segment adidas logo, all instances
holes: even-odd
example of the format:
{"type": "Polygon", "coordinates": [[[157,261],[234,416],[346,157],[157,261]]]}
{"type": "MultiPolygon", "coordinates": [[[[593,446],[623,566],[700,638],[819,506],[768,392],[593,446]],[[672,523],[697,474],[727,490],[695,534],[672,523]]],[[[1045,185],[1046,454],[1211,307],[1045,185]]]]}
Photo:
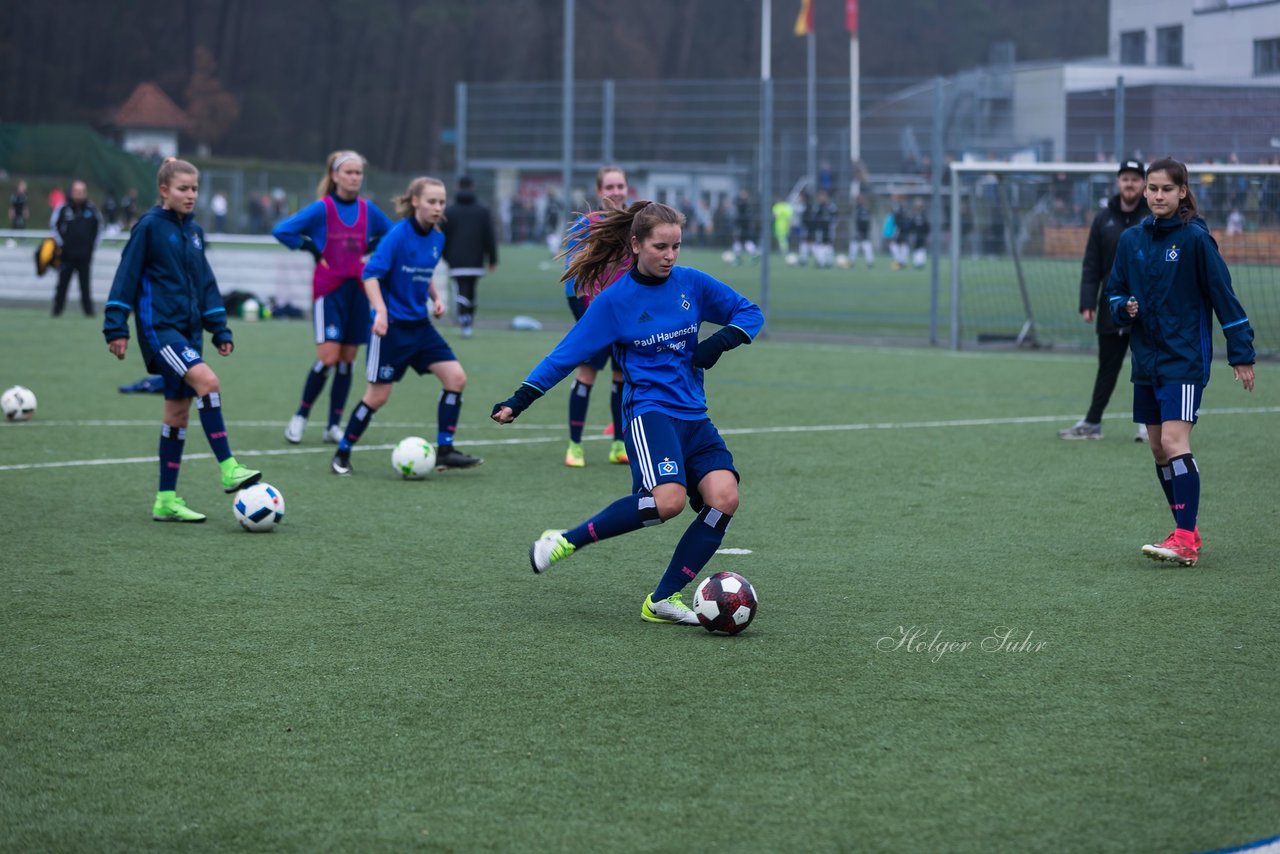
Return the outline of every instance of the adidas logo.
{"type": "Polygon", "coordinates": [[[648,322],[654,320],[647,311],[644,311],[639,318],[639,323],[648,322]]]}

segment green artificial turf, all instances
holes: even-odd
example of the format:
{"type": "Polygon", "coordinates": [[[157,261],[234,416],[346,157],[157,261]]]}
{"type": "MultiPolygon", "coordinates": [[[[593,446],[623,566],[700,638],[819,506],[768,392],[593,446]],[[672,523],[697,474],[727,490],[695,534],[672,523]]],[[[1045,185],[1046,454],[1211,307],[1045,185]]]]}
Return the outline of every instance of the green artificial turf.
{"type": "MultiPolygon", "coordinates": [[[[710,566],[748,576],[762,599],[756,622],[736,638],[640,621],[638,611],[692,515],[582,550],[541,577],[528,571],[527,546],[545,528],[576,524],[631,488],[628,469],[606,464],[604,383],[590,407],[586,469],[564,468],[566,382],[507,428],[485,417],[557,340],[555,332],[513,332],[486,325],[466,342],[444,327],[470,377],[457,444],[486,458],[483,467],[405,483],[391,471],[389,447],[408,434],[434,436],[438,382],[412,376],[397,388],[353,456],[354,477],[334,478],[315,423],[296,448],[281,437],[312,356],[309,323],[236,323],[236,354],[209,358],[220,376],[232,448],[285,494],[288,515],[273,534],[241,532],[194,414],[178,492],[211,519],[199,527],[151,523],[160,397],[116,392],[145,373],[135,352],[116,363],[92,321],[0,307],[0,385],[27,384],[40,398],[33,422],[0,425],[0,625],[0,850],[775,851],[1197,851],[1277,834],[1280,794],[1276,660],[1280,370],[1260,364],[1257,392],[1247,396],[1218,364],[1193,441],[1203,478],[1203,557],[1194,569],[1173,569],[1138,554],[1172,527],[1147,449],[1131,442],[1127,383],[1116,392],[1101,442],[1059,442],[1054,433],[1080,416],[1093,379],[1094,357],[839,346],[770,338],[726,355],[706,378],[712,411],[742,471],[742,503],[723,545],[751,553],[717,556],[710,566]]],[[[486,318],[508,310],[497,285],[486,318]]]]}

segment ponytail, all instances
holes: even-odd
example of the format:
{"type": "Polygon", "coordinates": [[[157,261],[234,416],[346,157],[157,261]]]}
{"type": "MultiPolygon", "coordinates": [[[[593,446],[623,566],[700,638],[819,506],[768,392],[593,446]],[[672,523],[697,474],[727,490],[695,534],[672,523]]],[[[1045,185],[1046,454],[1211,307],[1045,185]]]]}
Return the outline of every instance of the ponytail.
{"type": "Polygon", "coordinates": [[[582,238],[561,280],[565,282],[572,278],[575,282],[574,289],[577,297],[595,296],[630,264],[634,267],[634,255],[631,249],[631,237],[643,242],[659,224],[674,224],[683,228],[686,220],[682,213],[664,204],[641,200],[624,209],[615,208],[607,204],[603,213],[587,215],[586,234],[582,238]]]}

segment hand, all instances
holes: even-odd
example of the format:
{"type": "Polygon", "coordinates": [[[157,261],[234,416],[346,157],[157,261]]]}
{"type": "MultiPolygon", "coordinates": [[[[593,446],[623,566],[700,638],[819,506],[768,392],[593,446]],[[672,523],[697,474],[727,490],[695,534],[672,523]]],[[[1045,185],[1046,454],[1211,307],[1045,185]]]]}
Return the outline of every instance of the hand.
{"type": "Polygon", "coordinates": [[[330,266],[325,258],[321,256],[317,258],[317,265],[325,268],[329,270],[330,266]]]}
{"type": "Polygon", "coordinates": [[[1254,365],[1243,365],[1233,366],[1234,379],[1241,382],[1244,389],[1249,392],[1253,391],[1255,383],[1255,378],[1254,365]]]}
{"type": "Polygon", "coordinates": [[[445,312],[445,305],[442,299],[436,298],[433,305],[433,316],[437,318],[441,317],[445,312]]]}
{"type": "Polygon", "coordinates": [[[120,338],[108,342],[108,350],[120,360],[124,360],[128,345],[129,338],[120,338]]]}
{"type": "Polygon", "coordinates": [[[1081,310],[1081,315],[1084,321],[1090,323],[1094,321],[1096,313],[1094,309],[1090,308],[1081,310]]]}
{"type": "Polygon", "coordinates": [[[1139,304],[1136,298],[1130,297],[1128,301],[1125,304],[1125,310],[1130,318],[1134,318],[1138,315],[1139,309],[1139,304]]]}
{"type": "Polygon", "coordinates": [[[373,334],[383,338],[388,330],[388,323],[386,311],[377,311],[373,320],[372,329],[373,334]]]}
{"type": "Polygon", "coordinates": [[[228,356],[234,351],[234,345],[232,341],[225,341],[217,345],[217,349],[220,355],[224,357],[228,356]]]}
{"type": "Polygon", "coordinates": [[[515,418],[513,411],[510,407],[501,404],[497,404],[490,417],[496,422],[502,424],[511,423],[515,418]]]}

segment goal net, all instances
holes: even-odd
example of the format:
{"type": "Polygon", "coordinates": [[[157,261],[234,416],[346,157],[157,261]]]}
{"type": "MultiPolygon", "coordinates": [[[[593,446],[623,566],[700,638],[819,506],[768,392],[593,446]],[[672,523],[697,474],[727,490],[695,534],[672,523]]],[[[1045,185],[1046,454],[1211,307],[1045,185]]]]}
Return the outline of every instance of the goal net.
{"type": "MultiPolygon", "coordinates": [[[[1081,265],[1091,220],[1116,190],[1116,164],[985,162],[952,163],[948,221],[943,232],[949,236],[951,265],[950,336],[953,349],[977,342],[1004,342],[1030,347],[1095,347],[1094,325],[1083,322],[1078,311],[1081,265]]],[[[1232,276],[1233,286],[1249,316],[1259,355],[1280,356],[1280,165],[1187,164],[1199,208],[1221,250],[1232,276]]],[[[1219,332],[1215,331],[1217,349],[1221,351],[1219,332]]]]}

